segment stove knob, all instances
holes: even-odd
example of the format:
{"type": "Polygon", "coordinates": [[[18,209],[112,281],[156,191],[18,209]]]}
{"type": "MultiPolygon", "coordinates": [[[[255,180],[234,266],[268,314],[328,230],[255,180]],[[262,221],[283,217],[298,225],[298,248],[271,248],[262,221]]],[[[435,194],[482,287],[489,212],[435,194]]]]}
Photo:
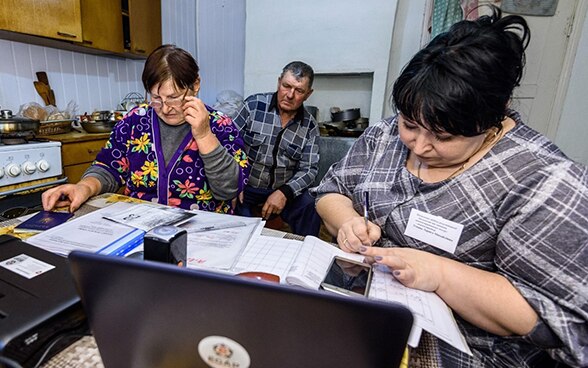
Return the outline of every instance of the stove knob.
{"type": "Polygon", "coordinates": [[[27,161],[22,164],[22,170],[25,174],[29,175],[33,174],[36,170],[37,169],[35,164],[29,161],[27,161]]]}
{"type": "Polygon", "coordinates": [[[5,172],[3,167],[0,167],[0,178],[4,177],[5,172]]]}
{"type": "Polygon", "coordinates": [[[8,176],[13,177],[17,177],[21,172],[19,165],[15,164],[10,164],[6,166],[6,172],[8,176]]]}
{"type": "Polygon", "coordinates": [[[50,165],[48,161],[44,159],[41,159],[41,160],[37,162],[37,166],[38,170],[42,172],[46,172],[50,169],[50,165]]]}

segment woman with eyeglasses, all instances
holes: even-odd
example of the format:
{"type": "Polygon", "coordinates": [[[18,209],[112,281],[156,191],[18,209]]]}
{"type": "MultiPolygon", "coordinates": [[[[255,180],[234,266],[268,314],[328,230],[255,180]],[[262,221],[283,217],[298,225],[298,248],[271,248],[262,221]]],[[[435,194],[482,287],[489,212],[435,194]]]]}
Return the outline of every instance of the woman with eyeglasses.
{"type": "Polygon", "coordinates": [[[124,194],[139,199],[187,209],[195,209],[226,213],[233,213],[231,201],[243,188],[249,173],[249,167],[244,149],[244,143],[232,121],[229,117],[207,106],[196,96],[200,88],[199,68],[193,57],[186,51],[173,45],[163,45],[152,52],[145,63],[141,81],[150,97],[150,104],[137,107],[129,112],[114,128],[107,143],[77,184],[66,184],[47,190],[42,197],[44,210],[67,206],[72,213],[93,195],[109,192],[116,192],[125,185],[124,194]]]}

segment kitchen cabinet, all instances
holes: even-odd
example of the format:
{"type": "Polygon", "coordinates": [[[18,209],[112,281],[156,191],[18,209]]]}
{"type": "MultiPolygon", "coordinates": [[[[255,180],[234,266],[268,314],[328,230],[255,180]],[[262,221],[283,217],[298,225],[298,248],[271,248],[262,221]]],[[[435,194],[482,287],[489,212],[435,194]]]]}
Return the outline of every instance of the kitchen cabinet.
{"type": "Polygon", "coordinates": [[[124,53],[123,32],[123,23],[120,0],[81,0],[82,28],[82,32],[83,38],[82,45],[101,50],[110,51],[116,53],[124,53]]]}
{"type": "Polygon", "coordinates": [[[3,0],[0,9],[0,38],[25,43],[73,51],[95,54],[108,54],[137,59],[145,58],[162,43],[161,20],[161,0],[3,0]]]}
{"type": "Polygon", "coordinates": [[[132,54],[138,55],[146,57],[156,48],[162,44],[161,25],[161,0],[123,0],[123,24],[128,21],[128,28],[125,33],[125,41],[128,47],[128,51],[132,54]],[[128,16],[125,7],[128,3],[128,16]]]}
{"type": "Polygon", "coordinates": [[[55,39],[78,42],[82,42],[82,28],[80,4],[80,0],[62,0],[58,1],[42,0],[2,0],[2,5],[0,8],[0,29],[26,34],[52,38],[55,39]]]}
{"type": "Polygon", "coordinates": [[[68,177],[68,183],[77,183],[80,179],[82,175],[94,160],[97,154],[102,148],[108,140],[110,133],[104,133],[92,134],[86,133],[72,132],[70,133],[52,135],[40,137],[53,141],[58,141],[62,143],[61,149],[62,159],[62,163],[64,175],[68,177]]]}

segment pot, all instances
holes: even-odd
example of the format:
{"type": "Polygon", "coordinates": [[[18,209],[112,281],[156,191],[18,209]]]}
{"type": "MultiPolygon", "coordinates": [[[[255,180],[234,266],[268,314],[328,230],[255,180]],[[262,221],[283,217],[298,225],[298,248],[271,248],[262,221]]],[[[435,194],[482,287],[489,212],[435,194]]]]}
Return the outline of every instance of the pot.
{"type": "Polygon", "coordinates": [[[331,119],[333,122],[346,121],[353,121],[359,118],[360,118],[360,109],[358,108],[354,108],[350,109],[334,112],[331,113],[331,119]]]}
{"type": "Polygon", "coordinates": [[[21,117],[17,117],[13,116],[11,110],[0,110],[0,132],[3,136],[10,135],[22,136],[31,135],[38,133],[40,126],[40,121],[33,119],[21,117]]]}
{"type": "Polygon", "coordinates": [[[106,110],[108,111],[94,111],[92,114],[92,120],[97,121],[116,121],[116,117],[115,112],[111,110],[106,110]]]}
{"type": "Polygon", "coordinates": [[[110,133],[115,125],[116,125],[116,121],[106,120],[108,121],[83,121],[80,123],[82,128],[89,133],[110,133]]]}

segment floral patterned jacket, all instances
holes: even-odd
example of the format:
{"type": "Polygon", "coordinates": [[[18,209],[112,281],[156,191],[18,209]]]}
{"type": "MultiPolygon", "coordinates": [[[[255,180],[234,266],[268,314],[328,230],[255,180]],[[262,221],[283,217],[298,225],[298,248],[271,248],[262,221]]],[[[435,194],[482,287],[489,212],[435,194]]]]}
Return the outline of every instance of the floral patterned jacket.
{"type": "MultiPolygon", "coordinates": [[[[184,138],[166,168],[163,156],[157,113],[150,107],[142,106],[129,112],[114,128],[108,141],[93,163],[109,171],[122,185],[127,185],[124,194],[136,198],[187,209],[197,209],[225,213],[232,213],[231,201],[223,201],[215,199],[207,181],[202,159],[199,154],[197,144],[190,132],[184,138]]],[[[239,164],[239,191],[242,191],[247,181],[250,169],[244,147],[244,143],[230,117],[207,106],[209,112],[211,129],[220,142],[239,164]]]]}

